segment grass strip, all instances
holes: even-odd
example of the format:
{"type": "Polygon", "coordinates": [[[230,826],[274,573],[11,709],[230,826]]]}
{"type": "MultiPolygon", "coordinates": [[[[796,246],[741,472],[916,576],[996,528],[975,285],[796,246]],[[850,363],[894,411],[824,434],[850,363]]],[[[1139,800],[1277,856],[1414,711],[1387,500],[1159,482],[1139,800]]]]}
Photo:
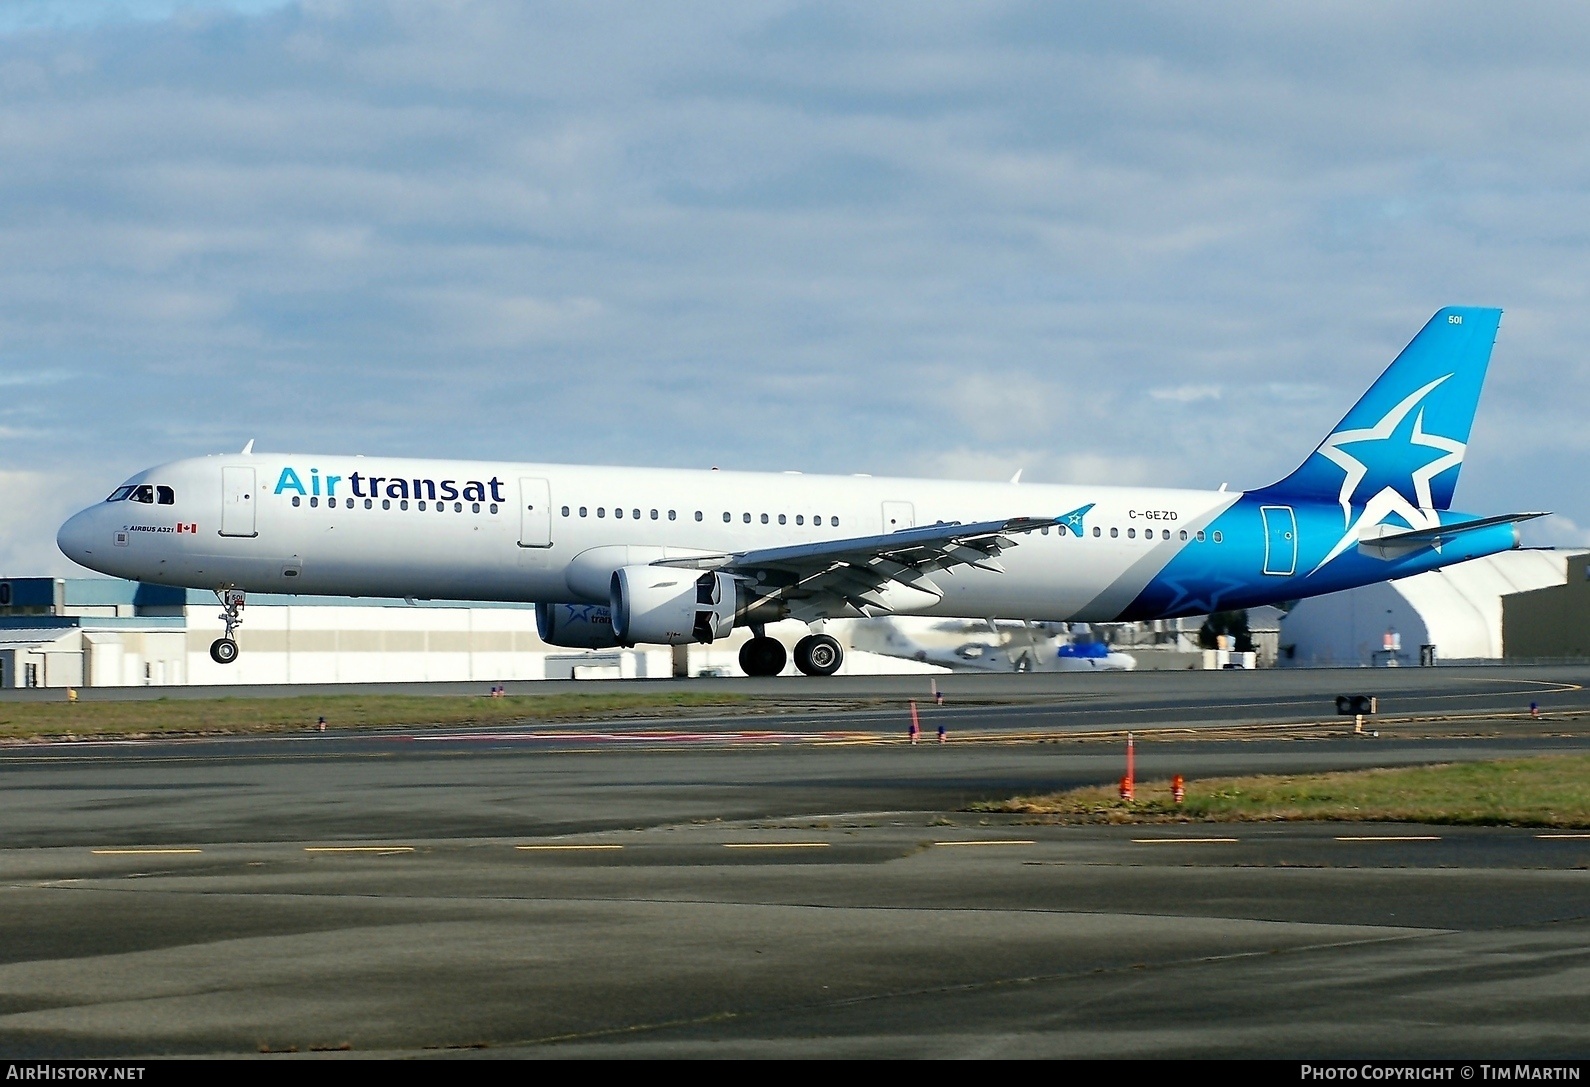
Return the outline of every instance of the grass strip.
{"type": "Polygon", "coordinates": [[[1557,828],[1590,827],[1590,756],[1564,755],[1494,761],[1300,775],[1263,775],[1186,781],[1184,803],[1175,805],[1168,780],[1138,782],[1134,802],[1120,800],[1117,786],[1094,786],[1045,795],[980,802],[971,811],[1049,816],[1056,822],[1113,823],[1287,821],[1399,822],[1450,825],[1502,825],[1557,828]]]}
{"type": "Polygon", "coordinates": [[[238,734],[288,732],[315,729],[322,715],[331,729],[347,729],[433,725],[501,725],[585,720],[631,716],[678,716],[721,708],[746,709],[752,696],[677,692],[636,693],[632,694],[571,694],[492,697],[482,696],[336,695],[317,697],[184,699],[113,702],[0,702],[0,739],[127,737],[184,734],[238,734]]]}

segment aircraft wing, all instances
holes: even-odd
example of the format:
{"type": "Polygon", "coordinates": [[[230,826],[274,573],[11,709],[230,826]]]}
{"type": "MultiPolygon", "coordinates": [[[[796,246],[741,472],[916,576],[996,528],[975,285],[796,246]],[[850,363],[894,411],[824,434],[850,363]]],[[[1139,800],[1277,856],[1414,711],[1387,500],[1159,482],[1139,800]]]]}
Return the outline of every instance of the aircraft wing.
{"type": "Polygon", "coordinates": [[[944,595],[929,575],[963,566],[1003,573],[997,555],[1015,544],[1014,536],[1061,523],[1056,517],[1018,517],[970,524],[943,522],[882,535],[831,540],[728,554],[664,560],[657,565],[717,570],[742,576],[760,591],[754,606],[782,601],[797,619],[869,616],[929,606],[944,595]]]}

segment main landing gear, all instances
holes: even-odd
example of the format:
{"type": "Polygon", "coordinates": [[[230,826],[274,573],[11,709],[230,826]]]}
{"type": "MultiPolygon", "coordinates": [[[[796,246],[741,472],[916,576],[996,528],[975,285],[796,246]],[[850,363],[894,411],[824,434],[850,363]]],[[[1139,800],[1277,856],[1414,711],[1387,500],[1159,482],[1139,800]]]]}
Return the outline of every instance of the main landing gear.
{"type": "MultiPolygon", "coordinates": [[[[837,640],[828,635],[810,635],[797,642],[793,654],[794,662],[798,670],[807,676],[825,676],[834,674],[843,663],[843,650],[837,640]]],[[[783,643],[759,633],[743,645],[739,655],[740,668],[749,676],[764,677],[778,675],[784,668],[788,658],[783,643]]]]}
{"type": "Polygon", "coordinates": [[[809,676],[826,676],[834,674],[843,663],[843,650],[837,640],[827,635],[809,635],[797,642],[794,651],[794,662],[798,670],[809,676]]]}
{"type": "Polygon", "coordinates": [[[223,637],[212,642],[209,652],[212,659],[215,663],[224,665],[234,663],[239,653],[239,648],[233,636],[235,630],[242,622],[241,614],[245,604],[245,591],[236,589],[217,589],[216,595],[222,606],[220,617],[226,626],[223,637]]]}
{"type": "Polygon", "coordinates": [[[782,642],[759,633],[744,644],[739,653],[739,663],[741,668],[748,676],[759,677],[775,676],[782,672],[787,661],[787,654],[782,642]]]}

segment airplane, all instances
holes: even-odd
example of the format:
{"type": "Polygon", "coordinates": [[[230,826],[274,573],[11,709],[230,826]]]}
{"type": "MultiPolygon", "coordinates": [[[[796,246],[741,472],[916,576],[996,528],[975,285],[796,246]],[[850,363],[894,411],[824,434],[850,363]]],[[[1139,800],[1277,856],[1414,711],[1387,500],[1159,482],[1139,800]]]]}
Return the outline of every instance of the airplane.
{"type": "Polygon", "coordinates": [[[1135,669],[1137,660],[1129,654],[1113,650],[1105,641],[1071,640],[1066,624],[1019,622],[938,620],[919,617],[893,616],[851,621],[847,629],[850,648],[965,671],[1021,672],[1036,671],[1110,671],[1135,669]]]}
{"type": "Polygon", "coordinates": [[[240,454],[183,459],[139,472],[59,528],[58,547],[81,566],[118,577],[215,591],[226,630],[209,651],[219,665],[234,662],[247,592],[534,602],[540,634],[549,644],[578,648],[709,643],[750,627],[739,663],[749,676],[777,675],[790,655],[765,626],[792,617],[812,630],[793,645],[794,666],[806,675],[831,675],[842,666],[842,645],[822,630],[825,620],[894,614],[1095,622],[1170,618],[1293,600],[1414,574],[1519,546],[1518,524],[1543,513],[1478,516],[1450,509],[1501,315],[1500,309],[1451,307],[1439,310],[1304,462],[1280,482],[1251,491],[962,482],[896,478],[256,453],[251,440],[240,454]]]}

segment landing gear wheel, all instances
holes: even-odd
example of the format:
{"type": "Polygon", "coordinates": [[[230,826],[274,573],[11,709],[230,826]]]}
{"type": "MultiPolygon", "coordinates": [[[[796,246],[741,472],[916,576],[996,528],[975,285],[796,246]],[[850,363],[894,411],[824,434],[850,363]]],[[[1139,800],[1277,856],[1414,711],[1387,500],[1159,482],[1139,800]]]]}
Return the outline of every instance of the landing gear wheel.
{"type": "Polygon", "coordinates": [[[749,676],[765,677],[778,675],[784,668],[787,661],[787,653],[782,643],[775,639],[763,636],[752,638],[743,645],[739,653],[739,663],[742,670],[749,676]]]}
{"type": "Polygon", "coordinates": [[[219,664],[229,664],[235,661],[239,653],[239,648],[236,642],[229,638],[222,638],[214,641],[210,647],[210,655],[213,661],[219,664]]]}
{"type": "Polygon", "coordinates": [[[843,662],[843,650],[837,640],[827,635],[810,635],[798,641],[794,649],[794,661],[798,670],[809,676],[826,676],[834,674],[843,662]]]}

